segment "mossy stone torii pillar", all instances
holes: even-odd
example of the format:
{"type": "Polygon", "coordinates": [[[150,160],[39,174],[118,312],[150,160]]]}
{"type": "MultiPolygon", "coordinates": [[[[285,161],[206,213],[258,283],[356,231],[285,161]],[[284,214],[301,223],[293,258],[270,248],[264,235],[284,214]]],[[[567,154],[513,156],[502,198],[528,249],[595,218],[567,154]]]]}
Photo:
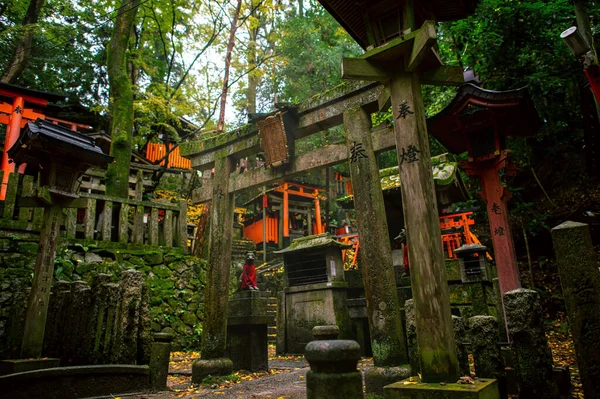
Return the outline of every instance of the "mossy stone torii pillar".
{"type": "MultiPolygon", "coordinates": [[[[342,76],[349,79],[374,80],[388,84],[393,116],[404,214],[411,269],[411,282],[415,307],[417,334],[422,378],[422,382],[452,382],[458,379],[459,373],[446,279],[445,261],[442,248],[437,205],[434,186],[425,114],[421,91],[420,67],[423,62],[440,62],[431,59],[436,37],[433,21],[425,21],[421,28],[415,30],[414,21],[409,18],[404,28],[410,28],[410,33],[368,51],[360,59],[343,59],[342,76]]],[[[427,79],[430,84],[453,84],[456,76],[445,76],[457,72],[438,66],[427,79]]],[[[405,15],[409,15],[413,7],[407,3],[405,15]]],[[[384,99],[379,104],[390,104],[384,99]]]]}
{"type": "Polygon", "coordinates": [[[395,366],[408,363],[404,332],[400,316],[400,306],[397,293],[383,197],[377,164],[370,131],[371,127],[370,115],[363,108],[357,107],[344,112],[344,124],[346,132],[349,157],[350,171],[354,189],[354,203],[361,244],[361,265],[367,302],[367,308],[375,366],[395,366]]]}
{"type": "Polygon", "coordinates": [[[421,85],[418,74],[400,72],[391,77],[391,97],[399,167],[405,224],[407,233],[408,252],[411,269],[411,284],[415,303],[417,338],[421,360],[421,370],[423,382],[456,381],[459,375],[446,277],[445,261],[442,247],[438,208],[436,200],[424,107],[421,92],[421,85]],[[414,108],[414,114],[402,114],[406,107],[414,108]]]}
{"type": "Polygon", "coordinates": [[[233,161],[225,155],[215,157],[215,163],[213,180],[212,203],[210,211],[209,244],[209,250],[207,280],[204,297],[204,316],[201,351],[201,359],[195,361],[192,368],[192,381],[199,384],[206,375],[222,375],[229,374],[233,368],[231,360],[224,357],[226,350],[229,281],[231,265],[231,250],[234,209],[233,194],[229,194],[229,179],[233,166],[233,161]]]}

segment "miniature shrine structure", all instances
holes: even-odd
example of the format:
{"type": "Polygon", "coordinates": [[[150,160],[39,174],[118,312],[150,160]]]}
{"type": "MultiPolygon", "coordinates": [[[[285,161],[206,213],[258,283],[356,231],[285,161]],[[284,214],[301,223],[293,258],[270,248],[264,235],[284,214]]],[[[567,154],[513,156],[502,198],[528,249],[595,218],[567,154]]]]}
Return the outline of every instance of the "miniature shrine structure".
{"type": "Polygon", "coordinates": [[[324,325],[338,325],[342,339],[347,339],[351,337],[350,318],[347,305],[347,284],[344,277],[344,266],[341,255],[341,250],[350,246],[336,241],[334,236],[325,233],[293,240],[290,246],[276,253],[283,255],[285,272],[286,286],[278,306],[283,306],[279,313],[284,317],[279,317],[277,333],[278,353],[304,353],[304,348],[312,339],[312,331],[313,327],[324,325]]]}
{"type": "Polygon", "coordinates": [[[486,203],[500,286],[503,293],[521,287],[516,257],[509,221],[507,203],[511,194],[506,184],[508,178],[514,176],[519,168],[510,158],[510,152],[505,148],[508,136],[533,136],[541,124],[526,88],[508,91],[494,91],[483,89],[471,83],[466,83],[459,88],[455,97],[450,104],[439,113],[428,119],[428,129],[448,150],[455,154],[468,153],[468,161],[459,165],[470,175],[479,176],[482,188],[480,194],[486,203]]]}
{"type": "Polygon", "coordinates": [[[0,83],[0,123],[6,125],[6,134],[4,144],[4,151],[2,155],[2,161],[0,169],[4,172],[3,176],[2,185],[0,188],[0,201],[5,199],[9,175],[17,170],[20,174],[24,173],[25,168],[25,164],[17,165],[9,160],[8,150],[13,146],[20,134],[21,129],[25,127],[27,123],[40,119],[45,119],[50,121],[55,124],[67,125],[71,130],[86,129],[91,129],[90,126],[56,118],[46,115],[45,109],[50,103],[63,101],[66,100],[66,96],[60,94],[52,93],[29,89],[5,83],[0,83]]]}

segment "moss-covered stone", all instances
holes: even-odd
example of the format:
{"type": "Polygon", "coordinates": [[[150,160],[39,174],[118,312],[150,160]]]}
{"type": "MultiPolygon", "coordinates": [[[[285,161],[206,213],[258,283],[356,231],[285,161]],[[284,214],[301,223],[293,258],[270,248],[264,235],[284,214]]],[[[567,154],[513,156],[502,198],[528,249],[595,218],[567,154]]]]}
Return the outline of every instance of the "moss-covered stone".
{"type": "Polygon", "coordinates": [[[37,243],[29,242],[18,242],[17,245],[17,252],[23,255],[37,255],[38,250],[39,246],[37,243]]]}
{"type": "Polygon", "coordinates": [[[170,276],[171,275],[171,271],[166,266],[162,265],[157,265],[159,266],[154,266],[152,269],[153,273],[162,279],[164,279],[170,276]]]}
{"type": "Polygon", "coordinates": [[[198,320],[194,313],[192,312],[184,312],[181,317],[182,321],[187,325],[192,327],[196,324],[198,320]]]}
{"type": "Polygon", "coordinates": [[[133,256],[130,255],[127,259],[128,263],[129,263],[137,267],[142,267],[147,265],[141,257],[133,256]]]}
{"type": "Polygon", "coordinates": [[[153,266],[158,265],[163,263],[163,253],[158,251],[154,251],[156,252],[150,252],[143,256],[143,259],[146,264],[153,266]]]}
{"type": "Polygon", "coordinates": [[[413,381],[404,380],[386,386],[384,390],[386,399],[482,399],[500,399],[497,381],[492,379],[481,379],[474,381],[476,384],[465,384],[447,383],[443,385],[439,383],[422,383],[418,377],[413,377],[413,381]]]}

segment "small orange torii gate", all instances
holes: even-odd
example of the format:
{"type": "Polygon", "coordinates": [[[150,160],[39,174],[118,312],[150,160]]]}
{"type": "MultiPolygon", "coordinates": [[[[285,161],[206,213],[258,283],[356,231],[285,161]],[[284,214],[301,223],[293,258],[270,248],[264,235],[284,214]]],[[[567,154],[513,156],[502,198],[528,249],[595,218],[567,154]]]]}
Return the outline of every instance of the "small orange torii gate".
{"type": "Polygon", "coordinates": [[[293,196],[307,198],[313,200],[314,204],[315,221],[308,220],[309,225],[313,228],[308,231],[314,234],[321,234],[325,232],[326,225],[322,221],[321,215],[320,200],[326,200],[325,196],[322,194],[323,190],[315,187],[293,182],[284,181],[253,200],[252,202],[261,197],[264,208],[268,205],[268,193],[276,192],[282,194],[281,207],[279,210],[279,217],[266,215],[266,230],[263,225],[265,222],[264,218],[256,221],[244,228],[244,236],[257,244],[263,242],[265,233],[268,242],[280,245],[279,238],[281,237],[284,243],[289,244],[290,238],[290,195],[293,196]]]}

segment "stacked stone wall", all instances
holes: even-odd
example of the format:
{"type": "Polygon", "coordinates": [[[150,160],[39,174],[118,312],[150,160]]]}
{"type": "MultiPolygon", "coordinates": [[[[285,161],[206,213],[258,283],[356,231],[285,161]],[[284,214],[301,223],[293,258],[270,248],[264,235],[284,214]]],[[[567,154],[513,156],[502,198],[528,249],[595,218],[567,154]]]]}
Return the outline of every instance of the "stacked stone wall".
{"type": "MultiPolygon", "coordinates": [[[[198,349],[200,345],[202,318],[202,311],[199,306],[203,298],[205,279],[205,261],[185,254],[180,249],[94,241],[79,240],[59,243],[55,264],[55,285],[60,280],[68,282],[83,281],[92,287],[98,275],[107,274],[110,283],[118,283],[124,271],[131,269],[141,272],[148,291],[150,328],[154,332],[167,332],[174,335],[173,350],[198,349]]],[[[39,239],[38,234],[0,232],[0,358],[8,358],[18,356],[26,306],[39,239]]]]}

